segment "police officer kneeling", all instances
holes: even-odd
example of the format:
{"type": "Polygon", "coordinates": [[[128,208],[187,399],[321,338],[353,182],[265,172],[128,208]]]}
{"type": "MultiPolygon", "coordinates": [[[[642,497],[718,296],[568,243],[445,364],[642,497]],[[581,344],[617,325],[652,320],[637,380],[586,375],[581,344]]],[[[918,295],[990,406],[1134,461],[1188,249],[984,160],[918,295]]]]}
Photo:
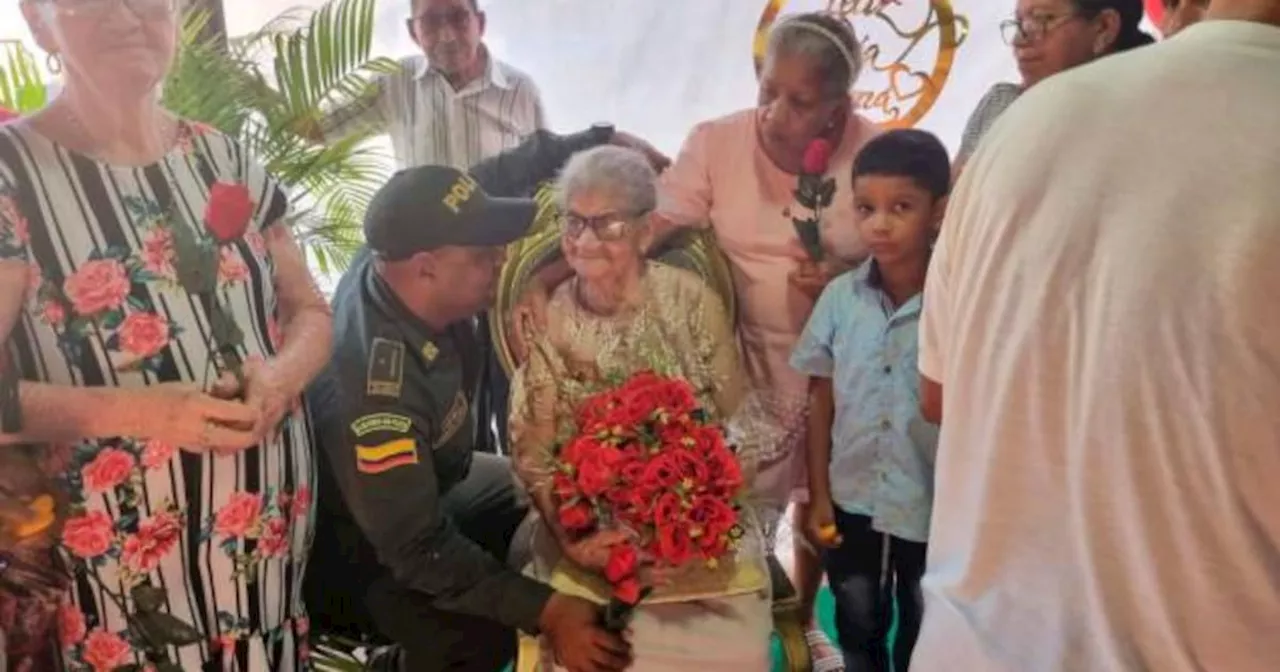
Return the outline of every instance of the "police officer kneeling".
{"type": "Polygon", "coordinates": [[[428,166],[398,172],[373,199],[364,224],[368,247],[358,254],[336,290],[334,302],[335,351],[333,359],[309,391],[319,441],[322,487],[319,535],[331,535],[316,551],[329,556],[336,547],[344,557],[313,557],[313,566],[322,565],[323,596],[310,605],[319,622],[357,630],[370,625],[402,647],[405,670],[499,670],[514,657],[517,629],[546,635],[562,664],[574,671],[622,670],[629,662],[629,645],[599,627],[597,606],[560,593],[507,567],[503,559],[527,508],[517,494],[507,458],[472,451],[480,431],[471,402],[481,384],[483,357],[470,319],[492,305],[505,245],[525,235],[534,220],[533,200],[489,198],[472,176],[450,168],[428,166]]]}

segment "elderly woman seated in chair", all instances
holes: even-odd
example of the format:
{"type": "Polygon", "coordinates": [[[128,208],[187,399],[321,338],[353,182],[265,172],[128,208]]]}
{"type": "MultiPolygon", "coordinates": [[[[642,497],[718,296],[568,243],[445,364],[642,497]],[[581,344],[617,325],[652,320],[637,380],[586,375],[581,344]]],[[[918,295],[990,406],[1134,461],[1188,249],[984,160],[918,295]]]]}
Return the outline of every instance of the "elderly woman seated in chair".
{"type": "MultiPolygon", "coordinates": [[[[574,434],[573,412],[587,395],[605,389],[605,380],[618,380],[645,369],[688,380],[713,421],[727,422],[742,409],[747,387],[725,301],[697,274],[643,257],[649,240],[649,216],[656,204],[656,175],[643,157],[625,148],[603,147],[576,155],[564,169],[557,188],[562,213],[561,250],[576,275],[551,294],[546,330],[532,332],[529,359],[514,376],[511,432],[516,469],[542,517],[535,537],[531,571],[559,588],[606,601],[609,587],[600,580],[611,546],[627,538],[624,530],[603,529],[579,539],[561,528],[555,514],[559,506],[551,487],[556,442],[574,434]]],[[[713,568],[700,563],[685,569],[660,568],[651,576],[658,589],[636,609],[629,631],[635,659],[632,670],[768,670],[772,623],[763,537],[748,505],[741,515],[746,531],[735,556],[713,568]]],[[[738,454],[745,469],[751,469],[750,452],[739,441],[738,454]]]]}

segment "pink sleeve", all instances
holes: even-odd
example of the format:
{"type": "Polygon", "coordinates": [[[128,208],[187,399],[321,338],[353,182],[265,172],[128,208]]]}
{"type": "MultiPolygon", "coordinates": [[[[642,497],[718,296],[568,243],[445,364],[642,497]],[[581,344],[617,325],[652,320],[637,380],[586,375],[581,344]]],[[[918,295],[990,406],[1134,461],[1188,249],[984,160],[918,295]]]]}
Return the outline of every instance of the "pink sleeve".
{"type": "Polygon", "coordinates": [[[704,123],[694,127],[673,163],[662,175],[660,183],[658,214],[677,226],[702,228],[709,225],[712,202],[712,190],[709,161],[711,153],[711,125],[704,123]]]}
{"type": "Polygon", "coordinates": [[[937,383],[944,384],[946,365],[948,338],[951,328],[951,302],[949,256],[950,237],[947,233],[955,228],[953,223],[947,222],[942,229],[931,258],[925,286],[922,309],[919,326],[919,338],[918,369],[923,376],[937,383]]]}

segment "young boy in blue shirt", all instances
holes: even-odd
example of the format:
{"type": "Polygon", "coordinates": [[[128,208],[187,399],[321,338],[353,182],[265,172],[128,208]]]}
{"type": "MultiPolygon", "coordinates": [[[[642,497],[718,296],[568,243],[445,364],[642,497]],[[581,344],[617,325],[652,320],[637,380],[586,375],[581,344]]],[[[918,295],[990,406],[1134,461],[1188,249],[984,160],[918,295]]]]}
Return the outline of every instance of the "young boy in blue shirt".
{"type": "Polygon", "coordinates": [[[916,130],[894,130],[869,141],[854,161],[853,173],[856,225],[872,256],[863,265],[833,280],[822,294],[793,353],[791,366],[812,377],[808,448],[811,508],[804,532],[811,543],[824,551],[828,581],[835,599],[838,636],[848,672],[907,670],[923,612],[920,580],[924,571],[938,430],[920,415],[917,365],[917,329],[930,251],[943,215],[950,184],[950,164],[946,148],[931,134],[916,130]],[[891,658],[887,641],[896,599],[900,623],[891,658]]]}

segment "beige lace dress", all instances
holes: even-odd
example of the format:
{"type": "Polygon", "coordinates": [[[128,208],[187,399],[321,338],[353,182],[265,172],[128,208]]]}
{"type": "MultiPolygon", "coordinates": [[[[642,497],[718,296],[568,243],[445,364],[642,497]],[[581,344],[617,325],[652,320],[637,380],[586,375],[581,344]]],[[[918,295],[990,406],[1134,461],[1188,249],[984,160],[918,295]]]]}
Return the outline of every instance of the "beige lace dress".
{"type": "MultiPolygon", "coordinates": [[[[645,369],[689,380],[713,420],[726,423],[750,484],[756,439],[769,432],[753,432],[744,410],[752,406],[747,379],[741,367],[732,325],[721,298],[695,274],[656,262],[648,262],[643,281],[643,301],[628,313],[605,317],[587,311],[578,304],[576,280],[563,284],[550,299],[547,332],[535,336],[529,360],[514,376],[512,388],[511,433],[516,471],[526,488],[535,489],[546,483],[552,471],[554,444],[574,434],[572,414],[583,399],[603,388],[605,379],[617,379],[645,369]]],[[[766,670],[769,666],[769,640],[772,627],[763,536],[748,492],[741,519],[748,530],[735,556],[712,570],[701,566],[682,572],[671,585],[662,587],[638,609],[631,624],[635,671],[656,672],[667,670],[766,670]]],[[[563,589],[565,576],[573,577],[571,591],[603,601],[603,589],[565,559],[549,533],[534,535],[530,573],[563,589]]]]}

